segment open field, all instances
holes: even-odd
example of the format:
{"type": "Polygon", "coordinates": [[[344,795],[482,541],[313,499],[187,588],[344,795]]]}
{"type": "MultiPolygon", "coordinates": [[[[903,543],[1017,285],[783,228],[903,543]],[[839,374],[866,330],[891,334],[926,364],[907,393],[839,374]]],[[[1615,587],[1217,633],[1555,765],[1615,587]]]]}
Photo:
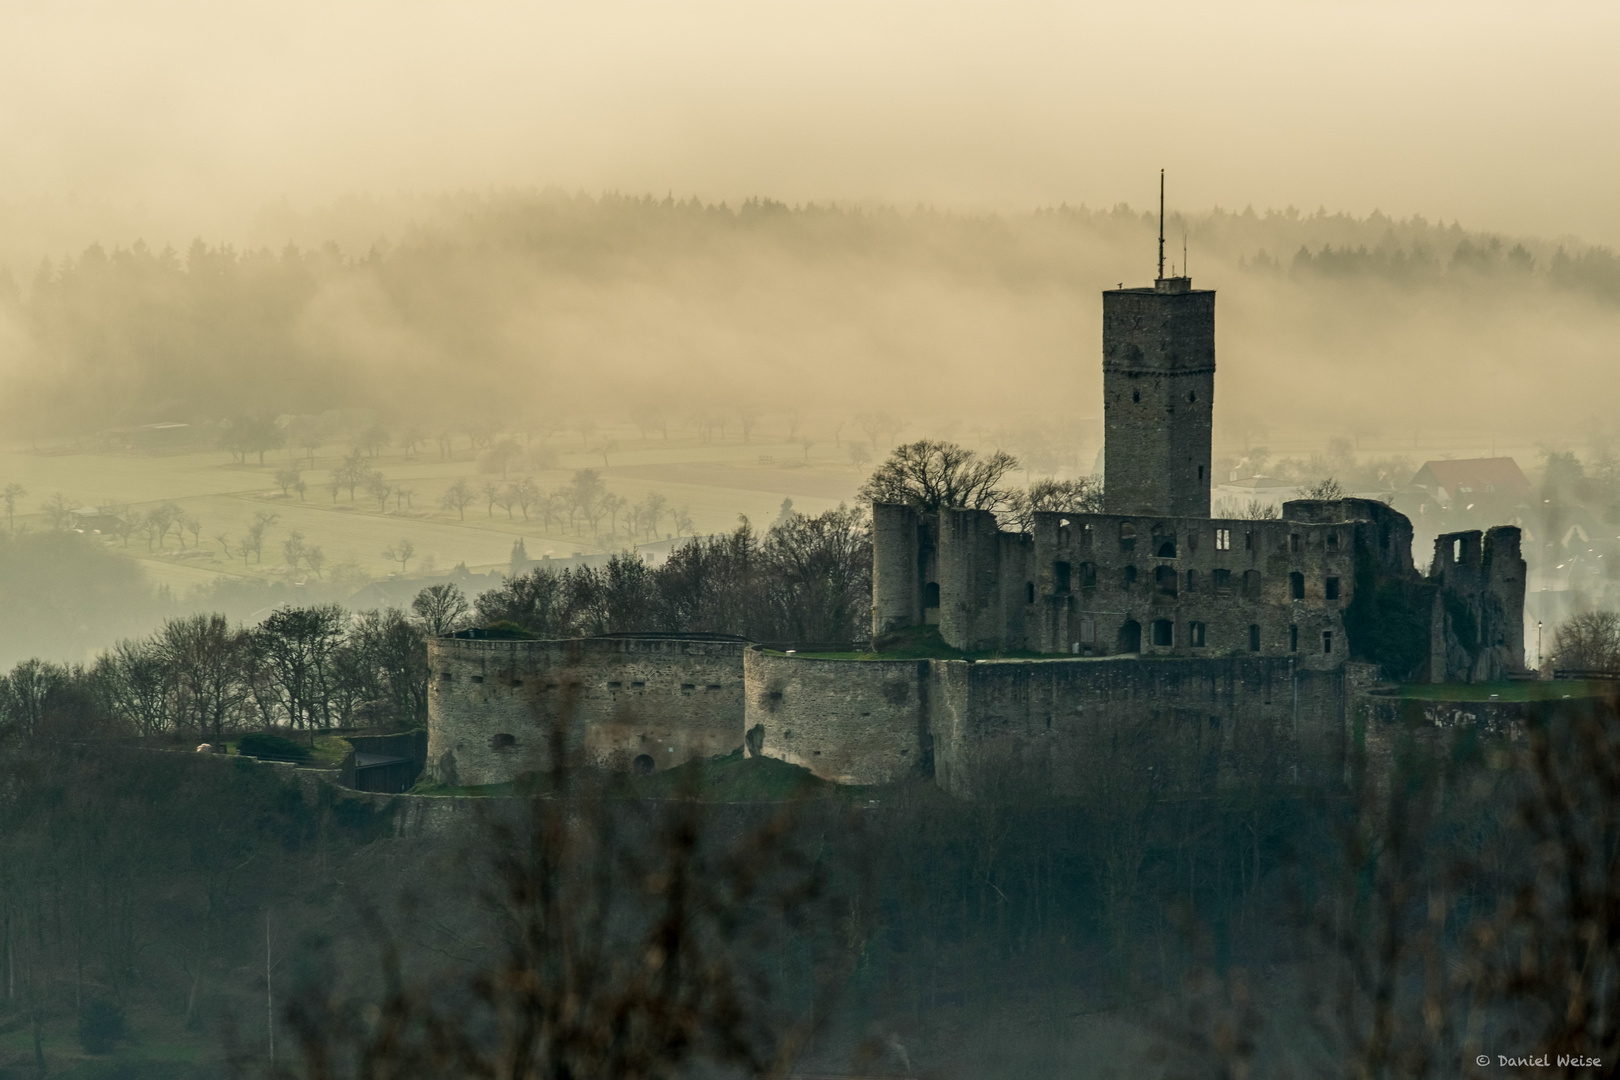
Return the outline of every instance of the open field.
{"type": "Polygon", "coordinates": [[[270,452],[264,463],[236,464],[223,449],[161,454],[95,452],[64,447],[0,449],[0,484],[19,483],[27,490],[17,505],[16,527],[43,531],[50,523],[40,506],[60,492],[74,506],[121,506],[132,520],[168,501],[201,524],[179,542],[172,531],[159,547],[140,532],[105,543],[141,562],[154,583],[169,586],[177,596],[222,577],[297,580],[310,572],[288,566],[282,546],[295,532],[325,553],[323,576],[360,582],[402,571],[383,551],[408,539],[417,553],[404,567],[406,576],[426,575],[464,564],[473,570],[504,569],[519,537],[531,557],[617,550],[674,534],[677,509],[689,515],[694,533],[726,532],[745,514],[760,528],[773,522],[785,497],[801,512],[816,513],[852,498],[866,472],[850,465],[845,446],[813,447],[808,455],[799,443],[641,439],[633,432],[618,433],[618,450],[585,452],[557,437],[550,446],[552,469],[511,469],[508,480],[528,476],[546,493],[565,487],[579,468],[599,469],[607,490],[634,504],[657,491],[668,507],[656,535],[628,536],[622,519],[615,533],[604,519],[595,535],[582,519],[575,529],[489,504],[481,489],[505,483],[499,473],[483,473],[464,438],[447,461],[431,446],[408,458],[395,447],[369,461],[393,491],[385,507],[361,489],[332,491],[330,480],[348,446],[317,448],[312,467],[304,453],[270,452]],[[274,515],[257,556],[241,556],[240,542],[258,513],[274,515]],[[459,479],[479,493],[462,515],[442,505],[443,494],[459,479]],[[289,465],[299,468],[308,490],[283,496],[274,474],[289,465]]]}

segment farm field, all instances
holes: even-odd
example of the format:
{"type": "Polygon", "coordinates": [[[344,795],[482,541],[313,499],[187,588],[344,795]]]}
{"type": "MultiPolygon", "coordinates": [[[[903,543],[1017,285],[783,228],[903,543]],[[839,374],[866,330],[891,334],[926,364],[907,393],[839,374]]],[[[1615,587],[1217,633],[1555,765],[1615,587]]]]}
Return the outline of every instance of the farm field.
{"type": "Polygon", "coordinates": [[[548,444],[550,469],[512,468],[507,477],[484,471],[466,439],[459,439],[448,461],[430,444],[408,458],[398,447],[386,448],[367,462],[392,490],[384,505],[361,488],[333,490],[331,479],[351,447],[338,443],[308,452],[280,450],[238,464],[227,451],[212,448],[173,453],[110,452],[65,446],[13,446],[0,450],[0,485],[22,484],[15,524],[19,530],[51,527],[42,505],[59,494],[74,507],[118,507],[126,520],[137,520],[163,503],[172,503],[198,527],[156,542],[142,532],[104,536],[104,543],[138,561],[155,584],[168,586],[177,597],[225,577],[289,581],[313,578],[307,566],[289,566],[283,547],[294,535],[325,553],[319,577],[356,585],[402,573],[402,566],[383,552],[407,540],[416,552],[403,566],[403,577],[427,577],[462,564],[475,571],[504,570],[520,537],[531,558],[618,550],[675,534],[677,510],[690,519],[689,533],[729,531],[743,514],[763,529],[775,520],[785,497],[801,512],[817,513],[852,499],[868,469],[851,466],[846,446],[813,447],[808,456],[800,443],[642,439],[632,432],[614,432],[618,449],[586,451],[559,436],[548,444]],[[492,506],[482,489],[528,476],[543,493],[561,489],[587,467],[599,471],[606,491],[635,506],[653,492],[663,496],[666,508],[654,536],[644,527],[631,537],[624,517],[602,519],[595,534],[581,518],[570,528],[565,516],[546,522],[534,509],[527,521],[518,507],[492,506]],[[476,493],[463,513],[442,506],[443,495],[460,479],[476,493]],[[240,550],[256,515],[272,515],[257,555],[240,550]],[[283,494],[275,475],[289,466],[299,469],[306,492],[283,494]]]}

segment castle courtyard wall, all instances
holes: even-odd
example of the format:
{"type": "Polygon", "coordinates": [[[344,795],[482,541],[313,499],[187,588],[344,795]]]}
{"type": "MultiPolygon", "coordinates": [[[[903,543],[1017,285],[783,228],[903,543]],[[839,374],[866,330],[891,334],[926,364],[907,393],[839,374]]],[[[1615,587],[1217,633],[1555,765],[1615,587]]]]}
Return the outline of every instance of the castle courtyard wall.
{"type": "Polygon", "coordinates": [[[442,638],[430,640],[428,778],[445,784],[476,785],[505,782],[522,773],[554,769],[553,746],[560,745],[571,764],[625,771],[662,769],[733,751],[741,745],[743,725],[743,642],[662,635],[628,635],[555,641],[442,638]]]}
{"type": "Polygon", "coordinates": [[[744,655],[747,694],[745,723],[751,752],[805,767],[818,777],[841,784],[870,785],[894,783],[928,772],[928,660],[834,660],[771,653],[756,646],[744,655]]]}

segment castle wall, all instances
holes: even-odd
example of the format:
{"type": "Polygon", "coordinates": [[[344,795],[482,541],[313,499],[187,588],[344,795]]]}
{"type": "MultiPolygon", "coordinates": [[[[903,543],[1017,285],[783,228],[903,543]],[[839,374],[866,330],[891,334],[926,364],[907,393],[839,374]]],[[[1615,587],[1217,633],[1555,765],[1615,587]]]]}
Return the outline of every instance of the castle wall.
{"type": "Polygon", "coordinates": [[[1520,554],[1520,529],[1500,525],[1483,534],[1476,530],[1439,535],[1436,540],[1428,581],[1439,586],[1433,615],[1431,681],[1491,681],[1523,669],[1523,617],[1526,565],[1520,554]]]}
{"type": "Polygon", "coordinates": [[[805,767],[818,777],[842,784],[871,785],[893,783],[926,773],[930,766],[926,697],[928,661],[865,661],[806,658],[770,653],[756,646],[745,652],[744,663],[747,688],[745,723],[750,752],[805,767]]]}
{"type": "Polygon", "coordinates": [[[622,770],[668,768],[692,760],[730,752],[742,745],[743,713],[743,642],[655,635],[551,641],[521,641],[451,638],[430,639],[428,776],[444,784],[477,785],[505,782],[524,772],[552,770],[554,732],[574,764],[622,770]]]}
{"type": "Polygon", "coordinates": [[[1197,660],[1105,660],[932,662],[929,694],[935,775],[940,786],[958,797],[1087,798],[1186,796],[1247,784],[1333,784],[1342,781],[1349,690],[1369,677],[1364,665],[1313,671],[1281,657],[1197,660]]]}

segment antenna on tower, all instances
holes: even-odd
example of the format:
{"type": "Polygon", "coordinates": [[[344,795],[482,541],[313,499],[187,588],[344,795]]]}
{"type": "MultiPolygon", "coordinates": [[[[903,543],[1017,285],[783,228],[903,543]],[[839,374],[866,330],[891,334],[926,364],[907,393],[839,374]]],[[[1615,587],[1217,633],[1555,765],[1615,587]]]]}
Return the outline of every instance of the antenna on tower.
{"type": "Polygon", "coordinates": [[[1190,278],[1190,272],[1188,269],[1187,246],[1187,234],[1184,229],[1183,240],[1183,253],[1182,276],[1186,278],[1190,278]]]}
{"type": "Polygon", "coordinates": [[[1162,280],[1164,275],[1164,169],[1161,169],[1160,214],[1158,248],[1158,268],[1157,279],[1162,280]]]}

